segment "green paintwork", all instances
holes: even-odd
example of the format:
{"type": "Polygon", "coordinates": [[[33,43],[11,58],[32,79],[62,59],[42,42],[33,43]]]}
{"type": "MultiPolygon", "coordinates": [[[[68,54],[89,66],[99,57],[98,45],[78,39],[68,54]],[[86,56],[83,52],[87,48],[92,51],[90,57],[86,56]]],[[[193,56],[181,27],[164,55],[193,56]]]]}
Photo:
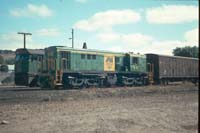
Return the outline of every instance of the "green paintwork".
{"type": "Polygon", "coordinates": [[[22,49],[18,49],[17,51],[16,49],[15,66],[15,84],[18,85],[29,85],[36,76],[40,72],[43,70],[43,54],[37,51],[38,50],[22,49]],[[39,54],[36,54],[37,53],[39,54]]]}
{"type": "MultiPolygon", "coordinates": [[[[66,70],[69,71],[102,71],[100,72],[104,71],[104,55],[107,54],[116,55],[120,57],[120,67],[122,66],[123,59],[124,53],[105,51],[94,50],[82,49],[74,49],[66,47],[57,47],[57,56],[58,58],[56,62],[57,62],[57,68],[62,69],[61,64],[60,57],[61,59],[60,52],[66,51],[70,52],[70,69],[66,70]],[[96,55],[96,59],[87,59],[87,55],[89,54],[92,55],[96,55]],[[81,54],[83,54],[85,55],[85,59],[83,59],[81,58],[81,54]]],[[[120,70],[122,68],[118,69],[120,70]]]]}
{"type": "Polygon", "coordinates": [[[73,71],[103,71],[103,58],[105,58],[101,55],[96,55],[96,59],[87,59],[87,54],[83,54],[85,55],[85,59],[81,59],[81,54],[79,53],[71,53],[70,60],[71,66],[70,70],[73,71]]]}
{"type": "MultiPolygon", "coordinates": [[[[118,72],[127,71],[125,66],[124,64],[125,58],[128,56],[125,56],[125,53],[116,52],[104,51],[97,50],[81,49],[75,49],[67,47],[66,47],[53,46],[46,49],[45,55],[47,58],[47,60],[50,59],[56,62],[55,67],[55,68],[47,71],[55,74],[56,69],[57,70],[66,71],[75,71],[73,72],[82,71],[104,71],[104,55],[107,54],[114,55],[116,60],[117,57],[118,59],[118,61],[115,60],[115,71],[118,72]],[[69,54],[69,59],[68,62],[66,58],[62,58],[61,52],[68,52],[69,54]],[[96,55],[96,59],[87,59],[87,54],[94,55],[96,55]],[[66,60],[66,61],[69,65],[69,67],[65,69],[64,70],[63,65],[64,61],[61,60],[66,60]],[[83,59],[81,58],[81,54],[85,54],[85,59],[83,59]]],[[[146,72],[146,57],[145,55],[133,54],[129,54],[130,60],[130,72],[146,72]],[[138,59],[138,64],[132,64],[132,57],[137,57],[138,59]]],[[[47,65],[48,67],[48,63],[47,61],[47,65]]]]}
{"type": "Polygon", "coordinates": [[[124,67],[123,60],[124,60],[124,56],[115,56],[115,70],[119,72],[122,71],[123,71],[124,67]],[[119,60],[118,61],[116,60],[118,57],[119,60]]]}
{"type": "Polygon", "coordinates": [[[29,60],[28,62],[29,58],[29,55],[25,55],[17,54],[15,60],[15,73],[27,73],[28,72],[29,60]]]}
{"type": "Polygon", "coordinates": [[[31,58],[29,60],[29,71],[30,73],[34,73],[41,72],[42,71],[42,56],[36,55],[31,55],[31,58]],[[41,59],[39,59],[40,57],[41,59]]]}
{"type": "Polygon", "coordinates": [[[42,56],[40,55],[25,55],[21,54],[23,55],[16,55],[15,68],[15,72],[18,73],[18,72],[21,73],[36,73],[42,70],[42,56]],[[41,61],[37,61],[39,60],[40,57],[41,59],[41,61]],[[18,57],[19,56],[21,57],[18,57]],[[20,59],[17,59],[18,58],[20,59]]]}
{"type": "Polygon", "coordinates": [[[147,71],[146,64],[146,56],[144,55],[131,55],[131,57],[135,57],[138,58],[138,64],[133,64],[132,62],[132,58],[130,58],[130,71],[135,72],[146,72],[147,71]]]}

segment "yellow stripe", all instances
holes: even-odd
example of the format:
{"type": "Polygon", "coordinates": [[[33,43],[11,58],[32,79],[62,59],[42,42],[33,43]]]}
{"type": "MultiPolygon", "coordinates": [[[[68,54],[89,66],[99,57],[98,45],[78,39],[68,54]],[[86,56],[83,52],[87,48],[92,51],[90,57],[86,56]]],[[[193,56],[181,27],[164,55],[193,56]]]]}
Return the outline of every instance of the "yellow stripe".
{"type": "MultiPolygon", "coordinates": [[[[100,55],[104,55],[108,53],[99,52],[95,52],[81,51],[77,51],[69,50],[59,49],[58,52],[62,51],[74,53],[85,54],[91,54],[100,55]]],[[[110,53],[110,55],[117,56],[126,56],[123,54],[118,54],[110,53]]]]}

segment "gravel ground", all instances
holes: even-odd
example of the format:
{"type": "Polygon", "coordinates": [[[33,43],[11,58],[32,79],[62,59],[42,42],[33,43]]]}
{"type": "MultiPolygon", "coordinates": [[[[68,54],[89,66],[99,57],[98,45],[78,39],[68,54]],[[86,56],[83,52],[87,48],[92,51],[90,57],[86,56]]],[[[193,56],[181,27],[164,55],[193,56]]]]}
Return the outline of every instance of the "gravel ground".
{"type": "Polygon", "coordinates": [[[180,132],[178,133],[198,132],[198,87],[191,84],[182,84],[178,85],[158,86],[132,87],[110,88],[92,88],[81,90],[41,90],[38,88],[14,87],[0,87],[0,133],[27,133],[31,132],[35,133],[39,132],[46,133],[58,133],[75,132],[108,133],[112,132],[135,133],[139,132],[158,133],[162,132],[167,133],[180,132]]]}

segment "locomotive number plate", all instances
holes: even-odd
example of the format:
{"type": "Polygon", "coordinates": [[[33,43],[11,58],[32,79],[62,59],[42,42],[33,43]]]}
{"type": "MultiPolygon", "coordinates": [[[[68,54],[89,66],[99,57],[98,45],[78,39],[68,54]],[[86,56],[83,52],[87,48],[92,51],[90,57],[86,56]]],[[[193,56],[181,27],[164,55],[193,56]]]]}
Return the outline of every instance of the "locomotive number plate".
{"type": "Polygon", "coordinates": [[[115,56],[111,55],[104,55],[104,71],[115,71],[115,56]]]}

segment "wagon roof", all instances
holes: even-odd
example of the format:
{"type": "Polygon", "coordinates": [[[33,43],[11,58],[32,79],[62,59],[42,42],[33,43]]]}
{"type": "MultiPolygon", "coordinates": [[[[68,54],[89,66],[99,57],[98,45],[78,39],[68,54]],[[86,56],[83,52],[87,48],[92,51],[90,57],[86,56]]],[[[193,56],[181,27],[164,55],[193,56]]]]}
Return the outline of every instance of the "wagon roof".
{"type": "Polygon", "coordinates": [[[199,60],[199,58],[185,57],[181,56],[177,56],[167,55],[158,54],[150,53],[145,54],[148,55],[155,55],[161,57],[165,57],[178,58],[190,59],[199,60]]]}

